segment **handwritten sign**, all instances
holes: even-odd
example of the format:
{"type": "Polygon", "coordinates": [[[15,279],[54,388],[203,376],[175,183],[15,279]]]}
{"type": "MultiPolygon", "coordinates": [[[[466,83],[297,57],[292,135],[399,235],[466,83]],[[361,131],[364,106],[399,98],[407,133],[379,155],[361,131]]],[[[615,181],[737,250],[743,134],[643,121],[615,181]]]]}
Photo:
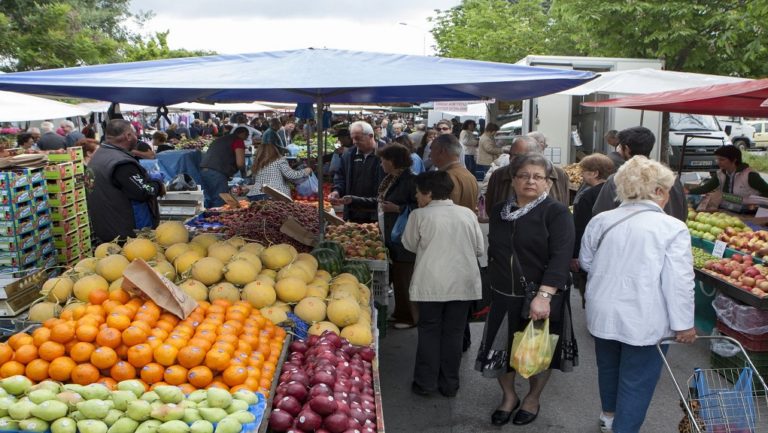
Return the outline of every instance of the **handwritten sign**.
{"type": "Polygon", "coordinates": [[[727,245],[725,242],[717,240],[718,241],[715,241],[713,250],[712,255],[718,258],[723,258],[727,245]]]}

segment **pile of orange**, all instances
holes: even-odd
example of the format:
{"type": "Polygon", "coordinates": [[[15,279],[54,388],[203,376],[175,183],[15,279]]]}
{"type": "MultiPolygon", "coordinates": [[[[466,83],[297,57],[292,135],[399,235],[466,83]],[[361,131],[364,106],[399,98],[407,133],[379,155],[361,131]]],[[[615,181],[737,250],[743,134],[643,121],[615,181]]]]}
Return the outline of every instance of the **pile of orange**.
{"type": "Polygon", "coordinates": [[[99,290],[91,292],[88,304],[64,311],[59,319],[50,319],[30,335],[26,333],[15,334],[5,343],[0,343],[0,376],[5,377],[21,374],[34,381],[50,379],[77,384],[103,383],[111,388],[121,380],[140,379],[149,388],[166,384],[179,386],[186,392],[211,387],[219,387],[235,391],[242,389],[269,393],[286,332],[264,317],[246,301],[231,302],[219,299],[212,303],[200,302],[198,308],[184,320],[164,311],[153,302],[135,297],[120,289],[109,293],[99,290]]]}

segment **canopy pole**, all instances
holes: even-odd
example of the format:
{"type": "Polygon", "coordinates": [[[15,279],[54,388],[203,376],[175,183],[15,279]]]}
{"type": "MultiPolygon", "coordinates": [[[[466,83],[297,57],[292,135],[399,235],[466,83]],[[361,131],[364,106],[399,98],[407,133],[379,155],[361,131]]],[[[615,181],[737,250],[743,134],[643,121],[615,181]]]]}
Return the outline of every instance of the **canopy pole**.
{"type": "Polygon", "coordinates": [[[324,238],[325,232],[324,202],[323,175],[323,159],[325,152],[325,139],[323,119],[324,110],[323,107],[322,97],[318,96],[315,101],[316,105],[316,116],[317,132],[318,136],[317,141],[318,152],[317,159],[318,196],[318,201],[319,233],[321,242],[324,238]]]}
{"type": "Polygon", "coordinates": [[[640,126],[643,126],[644,114],[645,110],[641,110],[640,117],[640,126]]]}

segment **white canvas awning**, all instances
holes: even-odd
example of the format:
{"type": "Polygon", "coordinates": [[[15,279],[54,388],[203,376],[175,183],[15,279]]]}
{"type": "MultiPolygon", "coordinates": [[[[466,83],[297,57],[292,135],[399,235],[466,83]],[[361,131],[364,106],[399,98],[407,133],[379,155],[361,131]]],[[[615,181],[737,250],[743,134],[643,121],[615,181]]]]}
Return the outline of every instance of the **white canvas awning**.
{"type": "Polygon", "coordinates": [[[86,116],[90,111],[74,105],[56,101],[50,99],[12,92],[0,91],[0,121],[14,122],[15,121],[26,121],[56,119],[78,116],[86,116]]]}
{"type": "Polygon", "coordinates": [[[703,86],[738,82],[750,80],[743,78],[672,71],[643,68],[644,69],[629,70],[601,73],[599,77],[584,84],[558,93],[562,95],[582,96],[597,93],[634,95],[670,91],[703,86]]]}

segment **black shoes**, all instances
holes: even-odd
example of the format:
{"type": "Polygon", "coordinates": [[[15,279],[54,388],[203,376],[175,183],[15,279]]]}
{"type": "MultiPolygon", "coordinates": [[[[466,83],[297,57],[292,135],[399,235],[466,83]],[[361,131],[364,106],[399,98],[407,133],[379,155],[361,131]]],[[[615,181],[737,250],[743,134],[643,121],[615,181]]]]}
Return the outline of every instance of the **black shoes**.
{"type": "Polygon", "coordinates": [[[519,399],[512,411],[506,412],[508,411],[497,410],[493,412],[491,419],[492,424],[496,426],[500,426],[504,425],[508,423],[513,413],[520,407],[521,402],[519,399]]]}
{"type": "Polygon", "coordinates": [[[424,389],[415,382],[412,382],[411,389],[413,393],[422,396],[428,396],[432,394],[433,393],[429,391],[424,389]]]}
{"type": "Polygon", "coordinates": [[[534,421],[538,416],[539,410],[537,409],[536,413],[531,413],[527,411],[523,410],[519,410],[514,417],[513,424],[518,425],[525,425],[530,423],[534,421]]]}

